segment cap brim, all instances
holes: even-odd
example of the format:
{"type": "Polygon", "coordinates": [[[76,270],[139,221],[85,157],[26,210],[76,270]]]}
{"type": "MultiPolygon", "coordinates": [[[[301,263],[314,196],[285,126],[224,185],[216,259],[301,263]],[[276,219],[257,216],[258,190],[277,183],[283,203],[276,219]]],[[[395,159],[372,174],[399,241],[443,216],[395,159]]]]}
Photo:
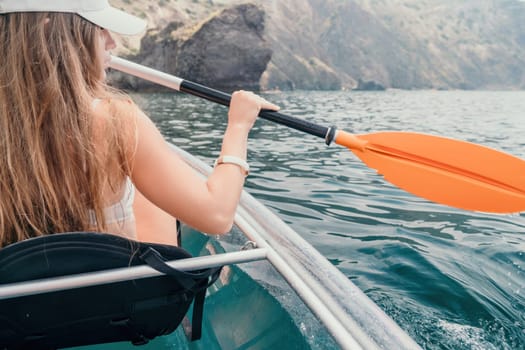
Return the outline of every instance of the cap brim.
{"type": "Polygon", "coordinates": [[[147,23],[146,21],[115,8],[110,7],[100,11],[88,11],[78,12],[78,14],[87,20],[99,26],[119,34],[126,35],[135,35],[140,33],[145,30],[147,23]]]}

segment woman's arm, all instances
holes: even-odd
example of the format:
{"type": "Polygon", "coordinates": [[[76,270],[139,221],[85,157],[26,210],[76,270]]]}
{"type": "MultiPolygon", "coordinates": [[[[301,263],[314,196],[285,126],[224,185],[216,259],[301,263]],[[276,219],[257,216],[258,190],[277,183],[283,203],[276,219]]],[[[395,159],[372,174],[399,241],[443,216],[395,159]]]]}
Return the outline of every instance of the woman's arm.
{"type": "MultiPolygon", "coordinates": [[[[137,145],[132,161],[132,179],[138,189],[147,199],[166,212],[179,219],[195,229],[212,234],[220,234],[228,232],[232,226],[235,213],[243,186],[245,175],[238,165],[226,163],[217,166],[207,179],[202,178],[171,149],[151,120],[141,112],[137,112],[136,118],[137,132],[137,145]]],[[[246,159],[248,133],[252,127],[261,108],[268,109],[278,109],[278,107],[251,93],[242,91],[233,94],[231,105],[228,115],[228,124],[223,139],[221,154],[246,159]]]]}

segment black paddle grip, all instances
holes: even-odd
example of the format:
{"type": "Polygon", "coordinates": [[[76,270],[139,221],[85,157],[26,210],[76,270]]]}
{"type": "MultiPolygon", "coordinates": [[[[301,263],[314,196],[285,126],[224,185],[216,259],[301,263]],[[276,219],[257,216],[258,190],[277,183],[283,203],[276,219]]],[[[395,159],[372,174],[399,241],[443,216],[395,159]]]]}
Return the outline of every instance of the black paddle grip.
{"type": "MultiPolygon", "coordinates": [[[[259,117],[300,131],[325,139],[326,139],[330,129],[305,120],[290,116],[278,112],[267,110],[262,110],[259,115],[259,117]]],[[[196,96],[200,97],[225,106],[229,106],[231,99],[231,95],[187,80],[183,80],[180,86],[180,91],[196,96]]]]}
{"type": "Polygon", "coordinates": [[[329,128],[321,126],[305,120],[283,114],[278,112],[267,110],[262,110],[259,115],[259,117],[303,132],[325,139],[329,130],[329,128]]]}
{"type": "Polygon", "coordinates": [[[213,89],[200,84],[185,80],[183,80],[180,86],[180,91],[196,96],[203,98],[208,100],[225,106],[229,106],[231,99],[231,95],[218,90],[213,89]]]}

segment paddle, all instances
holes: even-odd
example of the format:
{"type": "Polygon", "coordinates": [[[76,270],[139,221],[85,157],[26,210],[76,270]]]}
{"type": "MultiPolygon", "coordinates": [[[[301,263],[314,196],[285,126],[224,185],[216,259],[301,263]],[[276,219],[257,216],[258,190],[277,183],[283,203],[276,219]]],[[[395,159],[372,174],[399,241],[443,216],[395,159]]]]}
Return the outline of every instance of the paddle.
{"type": "MultiPolygon", "coordinates": [[[[324,139],[328,145],[333,141],[337,144],[347,147],[368,166],[375,169],[393,184],[413,194],[435,202],[462,209],[486,212],[511,213],[525,210],[525,160],[482,146],[458,140],[430,135],[410,132],[384,132],[356,135],[331,127],[319,126],[311,122],[277,112],[262,110],[259,116],[266,119],[324,139]]],[[[176,90],[187,93],[227,106],[230,104],[231,95],[113,56],[110,64],[112,68],[176,90]]]]}

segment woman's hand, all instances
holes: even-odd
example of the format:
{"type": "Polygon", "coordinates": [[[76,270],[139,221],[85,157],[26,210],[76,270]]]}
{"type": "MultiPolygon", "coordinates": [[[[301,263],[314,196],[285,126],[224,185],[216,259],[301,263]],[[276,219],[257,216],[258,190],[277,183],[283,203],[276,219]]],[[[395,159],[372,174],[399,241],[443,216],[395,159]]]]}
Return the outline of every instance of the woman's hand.
{"type": "Polygon", "coordinates": [[[252,128],[261,109],[279,110],[278,106],[251,92],[241,90],[233,92],[228,115],[228,123],[230,127],[239,127],[247,131],[248,131],[252,128]]]}

